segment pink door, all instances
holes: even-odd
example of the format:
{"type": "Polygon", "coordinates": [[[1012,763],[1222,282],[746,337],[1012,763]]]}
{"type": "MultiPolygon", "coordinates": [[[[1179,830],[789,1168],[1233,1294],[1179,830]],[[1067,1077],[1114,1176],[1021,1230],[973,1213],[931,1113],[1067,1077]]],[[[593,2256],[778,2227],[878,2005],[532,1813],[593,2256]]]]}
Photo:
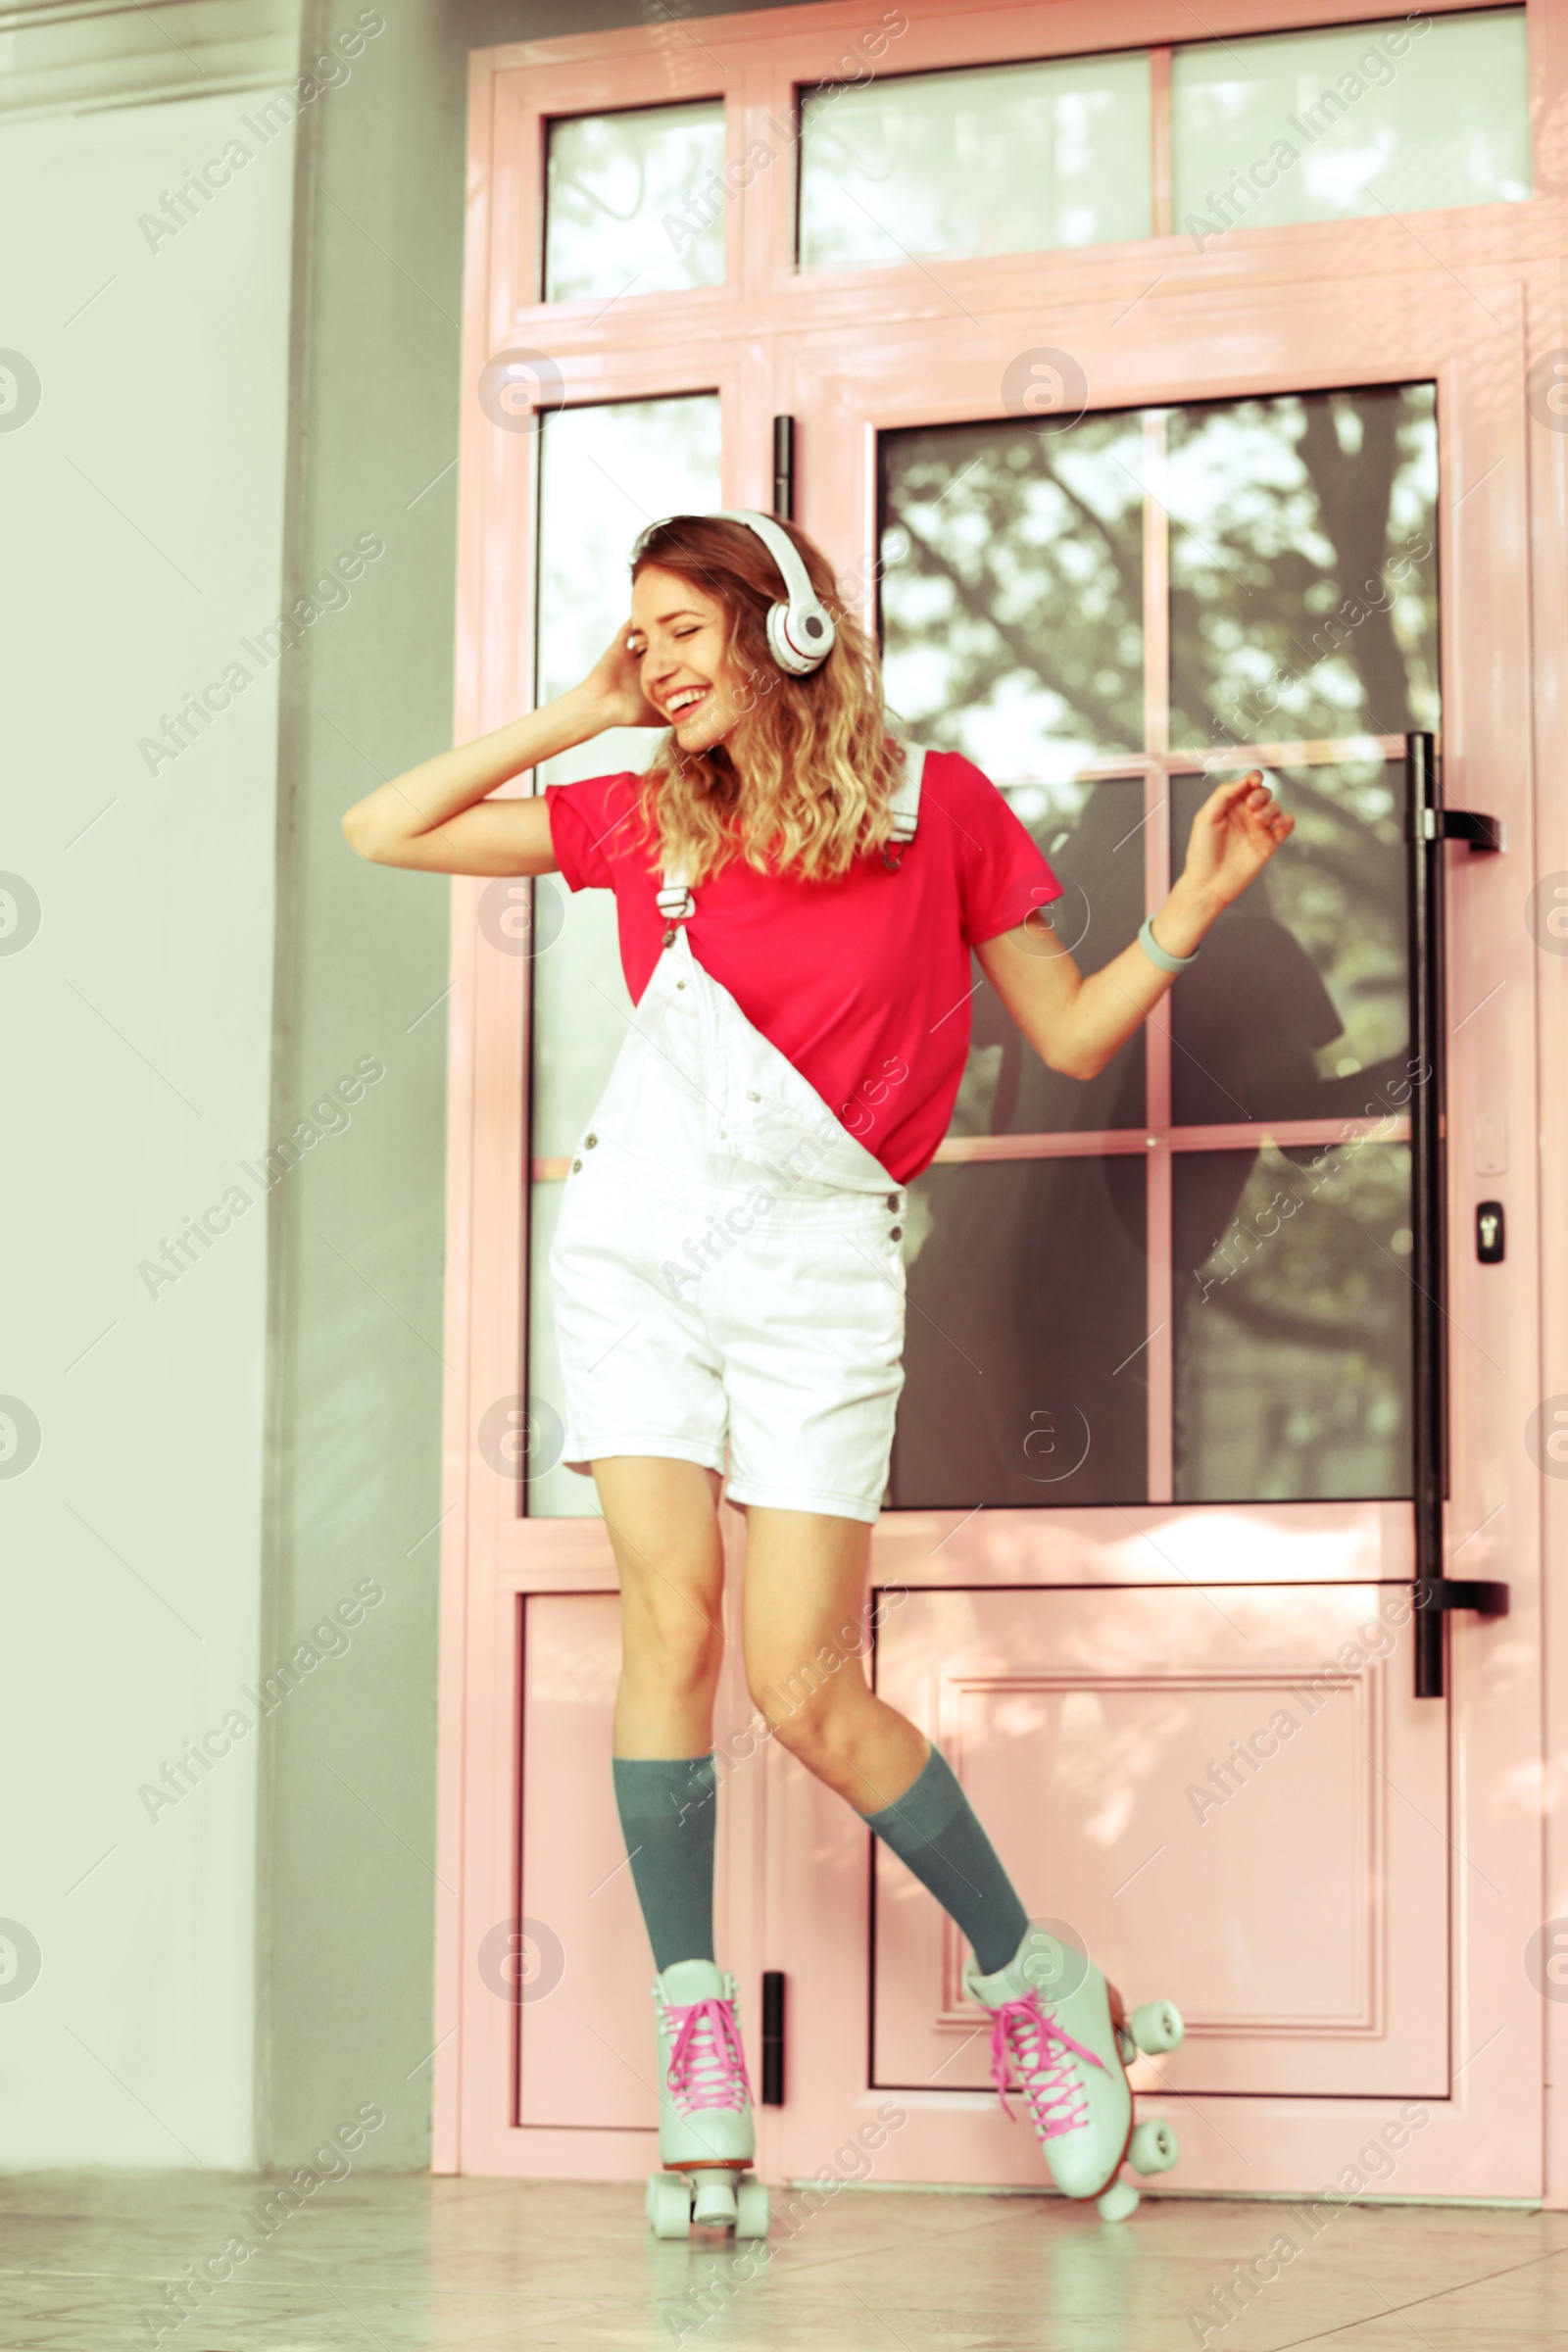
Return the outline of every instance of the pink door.
{"type": "MultiPolygon", "coordinates": [[[[945,1745],[1035,1914],[1065,1922],[1134,1998],[1171,1994],[1190,2020],[1183,2051],[1145,2068],[1147,2092],[1181,2131],[1185,2187],[1302,2187],[1353,2157],[1381,2101],[1429,2103],[1393,2189],[1506,2188],[1538,2160],[1529,1985],[1508,1981],[1535,1922],[1529,1820],[1517,1801],[1526,1645],[1516,1544],[1533,1509],[1531,1463],[1510,1438],[1530,1414],[1529,1277],[1516,1268],[1504,1345],[1495,1267],[1477,1264],[1476,1203],[1504,1190],[1494,1139],[1531,1114],[1524,1057],[1509,1080],[1495,1014],[1504,972],[1530,980],[1499,860],[1448,848],[1446,1009],[1447,1343],[1452,1448],[1445,1565],[1515,1583],[1512,1618],[1451,1615],[1442,1696],[1417,1696],[1418,1644],[1441,1616],[1408,1608],[1415,1554],[1416,1445],[1435,1376],[1421,1310],[1437,1229],[1416,1132],[1438,1081],[1412,1020],[1433,981],[1410,922],[1406,799],[1421,786],[1422,728],[1443,734],[1448,799],[1524,821],[1517,754],[1478,739],[1510,658],[1488,627],[1473,648],[1451,621],[1472,561],[1502,590],[1499,532],[1451,520],[1448,477],[1507,439],[1466,365],[1462,298],[1431,289],[1426,342],[1409,306],[1383,359],[1385,299],[1249,304],[1245,375],[1211,304],[1164,297],[1138,343],[1074,322],[1074,353],[1096,403],[974,421],[1032,328],[1017,316],[966,336],[934,387],[879,330],[798,354],[788,394],[811,459],[799,511],[809,528],[869,511],[890,691],[924,737],[969,751],[1003,785],[1071,884],[1062,922],[1087,969],[1116,954],[1166,890],[1206,779],[1259,761],[1298,819],[1289,853],[1213,935],[1144,1039],[1088,1088],[1042,1070],[982,992],[956,1126],[910,1215],[909,1372],[875,1575],[888,1588],[878,1683],[945,1745]],[[1463,2064],[1496,2030],[1503,2000],[1514,2018],[1511,2086],[1463,2064]],[[1484,1990],[1456,1961],[1487,1919],[1498,1935],[1484,1990]]],[[[904,1873],[780,1758],[775,1954],[794,1979],[864,1980],[865,2003],[796,2001],[781,2170],[804,2178],[843,2143],[857,2103],[895,2094],[910,2120],[880,2161],[895,2179],[1033,2180],[1039,2159],[998,2111],[955,1936],[904,1873]],[[819,1899],[831,1853],[841,1900],[819,1899]]],[[[1066,360],[1038,362],[1058,405],[1066,360]]]]}
{"type": "MultiPolygon", "coordinates": [[[[1190,2034],[1143,2086],[1183,2138],[1173,2189],[1315,2190],[1414,2103],[1385,2192],[1522,2197],[1542,2188],[1540,2015],[1523,1955],[1539,1923],[1538,1469],[1522,1437],[1537,1399],[1532,941],[1519,916],[1532,827],[1524,293],[1548,268],[1454,212],[1418,246],[1394,223],[1358,221],[1353,273],[1339,231],[1250,229],[1222,266],[1167,234],[1039,257],[798,270],[790,171],[762,172],[709,217],[716,278],[681,289],[554,301],[534,209],[549,118],[597,120],[648,93],[652,39],[629,34],[478,59],[467,381],[510,351],[535,401],[520,431],[466,411],[465,728],[473,732],[572,674],[571,619],[640,518],[679,504],[792,502],[880,626],[890,696],[920,741],[965,750],[1005,791],[1069,886],[1060,920],[1085,969],[1110,959],[1163,897],[1209,776],[1265,765],[1298,828],[1263,884],[1225,918],[1146,1034],[1088,1087],[1043,1070],[982,985],[953,1131],[910,1203],[908,1380],[872,1574],[884,1596],[874,1672],[964,1779],[1034,1915],[1066,1924],[1134,1999],[1174,1996],[1190,2034]],[[1509,1616],[1410,1605],[1443,1576],[1509,1585],[1509,1616]],[[1446,805],[1502,820],[1503,856],[1440,837],[1432,750],[1446,805]],[[1461,280],[1489,237],[1492,328],[1461,280]]],[[[590,1105],[624,1011],[606,914],[559,888],[456,885],[453,1305],[444,1740],[442,2163],[465,2170],[633,2176],[652,2156],[648,1961],[611,1805],[607,1753],[617,1613],[603,1529],[551,1451],[551,1341],[541,1254],[575,1118],[590,1105]]],[[[784,1981],[783,2097],[762,2111],[761,2169],[780,2181],[816,2176],[890,2100],[900,2121],[870,2163],[883,2180],[1038,2183],[1039,2153],[998,2111],[953,1932],[850,1814],[756,1733],[736,1671],[720,1724],[722,1936],[756,2045],[765,1971],[784,1981]]],[[[828,32],[739,19],[659,51],[659,97],[698,118],[722,82],[733,157],[833,68],[828,32]]],[[[1107,14],[1061,7],[927,17],[901,35],[900,72],[1059,51],[1107,14]]],[[[576,773],[635,762],[594,746],[576,773]]]]}

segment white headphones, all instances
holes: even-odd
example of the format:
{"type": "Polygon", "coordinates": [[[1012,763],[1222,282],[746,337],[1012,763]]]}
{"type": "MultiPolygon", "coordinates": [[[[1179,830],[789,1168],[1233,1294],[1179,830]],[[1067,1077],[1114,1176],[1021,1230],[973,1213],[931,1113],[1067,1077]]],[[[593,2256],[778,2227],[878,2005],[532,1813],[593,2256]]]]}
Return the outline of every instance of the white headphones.
{"type": "MultiPolygon", "coordinates": [[[[812,589],[807,569],[792,540],[772,517],[753,510],[719,510],[712,518],[732,519],[750,528],[769,551],[783,578],[787,601],[773,603],[768,609],[765,625],[769,648],[780,668],[790,675],[803,676],[817,669],[832,651],[836,637],[835,623],[812,589]]],[[[638,553],[654,531],[662,526],[651,523],[638,541],[638,553]]]]}

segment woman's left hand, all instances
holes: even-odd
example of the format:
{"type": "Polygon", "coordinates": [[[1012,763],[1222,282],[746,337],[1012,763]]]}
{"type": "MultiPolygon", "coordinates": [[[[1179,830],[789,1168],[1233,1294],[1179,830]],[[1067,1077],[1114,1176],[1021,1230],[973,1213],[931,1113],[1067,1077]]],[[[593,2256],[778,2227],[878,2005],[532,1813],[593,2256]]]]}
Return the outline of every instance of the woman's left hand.
{"type": "Polygon", "coordinates": [[[1182,882],[1217,910],[1238,898],[1294,830],[1296,819],[1282,810],[1257,769],[1243,778],[1219,785],[1199,810],[1192,825],[1182,882]]]}

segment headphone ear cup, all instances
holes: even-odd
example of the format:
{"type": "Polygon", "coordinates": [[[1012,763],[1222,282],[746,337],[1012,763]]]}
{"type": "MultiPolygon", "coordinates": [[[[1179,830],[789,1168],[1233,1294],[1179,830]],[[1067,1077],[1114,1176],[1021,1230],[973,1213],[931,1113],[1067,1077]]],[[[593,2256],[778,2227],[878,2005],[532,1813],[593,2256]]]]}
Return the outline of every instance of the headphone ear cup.
{"type": "Polygon", "coordinates": [[[804,656],[792,645],[787,630],[788,605],[774,602],[768,609],[765,625],[769,648],[778,666],[789,675],[805,675],[817,665],[815,659],[804,656]]]}
{"type": "Polygon", "coordinates": [[[813,605],[808,619],[819,626],[820,635],[813,640],[812,666],[818,666],[827,660],[836,642],[836,627],[831,617],[821,607],[813,605]]]}
{"type": "Polygon", "coordinates": [[[769,647],[779,666],[788,674],[799,676],[808,674],[820,666],[831,651],[837,636],[831,618],[818,608],[813,608],[813,616],[821,623],[823,639],[819,650],[804,651],[793,643],[788,630],[790,608],[786,603],[776,603],[769,607],[765,624],[769,647]]]}

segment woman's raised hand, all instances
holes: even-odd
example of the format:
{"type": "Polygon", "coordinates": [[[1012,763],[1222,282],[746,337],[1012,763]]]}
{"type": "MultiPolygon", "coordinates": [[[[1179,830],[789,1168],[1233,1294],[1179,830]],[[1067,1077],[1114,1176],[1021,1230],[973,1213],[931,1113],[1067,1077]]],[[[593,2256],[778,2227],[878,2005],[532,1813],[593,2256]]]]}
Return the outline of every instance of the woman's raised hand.
{"type": "Polygon", "coordinates": [[[1240,896],[1294,830],[1296,819],[1282,810],[1256,768],[1243,778],[1220,785],[1198,811],[1192,826],[1182,883],[1216,911],[1240,896]]]}
{"type": "Polygon", "coordinates": [[[583,683],[583,691],[604,710],[603,726],[663,727],[670,721],[648,700],[641,686],[640,658],[629,650],[627,640],[635,633],[629,617],[622,623],[583,683]]]}

